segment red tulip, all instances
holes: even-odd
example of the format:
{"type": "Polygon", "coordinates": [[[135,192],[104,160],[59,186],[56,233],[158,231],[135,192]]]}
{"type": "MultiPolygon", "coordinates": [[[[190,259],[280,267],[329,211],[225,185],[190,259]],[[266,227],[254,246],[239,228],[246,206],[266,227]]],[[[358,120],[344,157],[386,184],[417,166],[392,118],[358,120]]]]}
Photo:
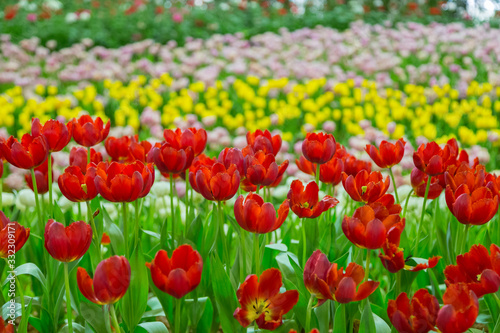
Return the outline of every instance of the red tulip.
{"type": "Polygon", "coordinates": [[[295,179],[292,183],[289,191],[287,197],[290,201],[291,210],[300,218],[316,218],[329,209],[334,207],[338,204],[338,200],[332,197],[327,195],[319,202],[319,189],[317,184],[315,181],[308,183],[305,189],[301,181],[295,179]]]}
{"type": "Polygon", "coordinates": [[[280,293],[280,289],[282,285],[282,276],[280,270],[271,268],[264,271],[259,278],[254,274],[248,276],[240,286],[237,292],[237,296],[241,307],[237,308],[233,315],[243,327],[248,327],[254,320],[260,329],[270,330],[274,330],[282,324],[282,316],[289,312],[297,303],[299,298],[299,293],[295,290],[290,290],[280,293]]]}
{"type": "Polygon", "coordinates": [[[449,165],[456,164],[457,162],[457,158],[469,160],[465,153],[459,153],[458,145],[455,139],[450,139],[443,149],[435,142],[430,142],[426,144],[422,144],[414,154],[413,159],[416,168],[425,173],[431,176],[436,176],[444,173],[449,165]]]}
{"type": "Polygon", "coordinates": [[[84,175],[78,166],[71,166],[65,169],[64,173],[59,176],[58,184],[62,194],[70,201],[77,202],[89,201],[95,198],[98,193],[95,185],[96,165],[91,163],[86,173],[84,175]]]}
{"type": "Polygon", "coordinates": [[[45,247],[49,254],[55,259],[62,262],[71,262],[80,258],[86,253],[90,246],[92,239],[92,231],[91,226],[83,221],[74,222],[66,227],[62,224],[51,219],[49,219],[47,224],[46,224],[44,236],[45,242],[45,247]]]}
{"type": "Polygon", "coordinates": [[[348,175],[356,176],[357,174],[363,170],[365,170],[369,173],[371,173],[372,168],[371,166],[371,162],[369,162],[357,159],[355,156],[349,155],[347,155],[343,157],[342,158],[344,165],[344,172],[348,175]]]}
{"type": "Polygon", "coordinates": [[[404,292],[399,295],[396,300],[389,300],[387,312],[390,320],[398,332],[415,333],[425,333],[431,331],[433,331],[436,325],[436,321],[440,307],[437,298],[430,294],[427,289],[420,289],[412,296],[411,303],[406,293],[404,292]]]}
{"type": "Polygon", "coordinates": [[[31,130],[33,137],[44,136],[46,139],[49,152],[55,152],[60,151],[67,146],[72,137],[72,121],[66,125],[58,120],[54,120],[50,119],[42,126],[38,118],[33,118],[31,130]]]}
{"type": "Polygon", "coordinates": [[[190,146],[184,149],[179,146],[173,145],[168,142],[162,144],[160,148],[157,147],[153,148],[152,152],[155,164],[161,173],[169,174],[173,174],[184,173],[186,169],[190,167],[194,157],[193,149],[190,146]]]}
{"type": "Polygon", "coordinates": [[[305,139],[302,144],[302,152],[305,158],[312,163],[323,164],[329,161],[333,156],[336,150],[336,143],[335,139],[332,134],[316,133],[307,133],[305,139]]]}
{"type": "MultiPolygon", "coordinates": [[[[322,183],[329,184],[335,186],[341,182],[342,178],[342,174],[344,170],[344,163],[342,159],[337,157],[334,155],[328,162],[320,165],[320,180],[322,183]]],[[[304,173],[312,175],[316,175],[317,170],[317,166],[307,160],[304,156],[300,156],[300,159],[295,160],[297,167],[304,173]]]]}
{"type": "Polygon", "coordinates": [[[473,291],[477,297],[481,297],[486,294],[495,293],[499,290],[500,284],[500,247],[492,243],[490,247],[491,255],[487,250],[482,244],[471,246],[470,252],[457,256],[457,265],[448,265],[444,271],[447,285],[459,283],[466,283],[469,289],[473,291]]]}
{"type": "Polygon", "coordinates": [[[384,140],[381,142],[378,149],[373,145],[367,144],[365,150],[368,154],[376,165],[383,169],[385,168],[389,168],[400,163],[404,155],[404,147],[406,142],[401,138],[394,144],[384,140]]]}
{"type": "Polygon", "coordinates": [[[8,258],[9,256],[14,254],[22,248],[26,242],[29,237],[30,233],[30,228],[26,228],[17,222],[13,221],[6,217],[2,210],[0,213],[0,258],[8,258]],[[12,236],[14,240],[12,244],[12,242],[12,236]]]}
{"type": "Polygon", "coordinates": [[[169,129],[164,130],[164,135],[165,141],[175,147],[183,149],[187,149],[189,147],[193,150],[194,156],[200,155],[204,150],[206,146],[207,142],[207,132],[203,129],[189,128],[184,131],[178,128],[174,131],[169,129]]]}
{"type": "Polygon", "coordinates": [[[265,132],[259,129],[254,132],[247,132],[246,138],[248,143],[252,148],[254,152],[262,151],[266,154],[272,154],[275,156],[279,153],[282,143],[282,138],[278,135],[273,136],[266,128],[265,132]]]}
{"type": "Polygon", "coordinates": [[[371,203],[377,200],[386,193],[389,187],[390,183],[388,175],[385,180],[380,172],[373,172],[369,173],[365,170],[361,170],[355,177],[349,176],[344,172],[342,182],[345,190],[353,200],[360,202],[371,203]]]}
{"type": "Polygon", "coordinates": [[[459,283],[448,286],[443,296],[443,302],[444,306],[439,311],[436,322],[437,326],[442,333],[459,333],[467,331],[475,323],[479,310],[479,306],[477,297],[472,290],[467,289],[467,284],[459,283]]]}
{"type": "Polygon", "coordinates": [[[250,232],[262,234],[268,233],[277,230],[283,223],[288,216],[289,208],[289,199],[285,200],[280,206],[278,212],[278,217],[276,217],[276,211],[274,207],[271,203],[264,203],[264,200],[258,194],[250,193],[245,198],[242,194],[238,197],[235,203],[234,208],[235,219],[242,228],[250,232]]]}
{"type": "Polygon", "coordinates": [[[479,187],[471,191],[466,184],[462,184],[454,192],[448,184],[445,192],[445,196],[448,207],[453,215],[455,216],[460,223],[464,224],[481,225],[486,223],[494,217],[498,209],[498,197],[487,187],[479,187]]]}
{"type": "Polygon", "coordinates": [[[180,246],[173,251],[171,259],[165,250],[159,250],[156,254],[154,260],[150,263],[145,264],[150,269],[153,282],[157,288],[170,295],[179,299],[195,289],[200,284],[203,266],[203,261],[201,255],[189,245],[185,244],[180,246]]]}
{"type": "Polygon", "coordinates": [[[398,214],[392,214],[385,217],[377,216],[375,211],[369,204],[356,209],[352,217],[345,216],[342,222],[342,229],[347,238],[358,247],[370,249],[379,249],[385,244],[388,232],[398,224],[402,222],[404,226],[404,219],[402,220],[398,214]]]}
{"type": "Polygon", "coordinates": [[[154,181],[154,172],[152,164],[145,164],[139,161],[129,164],[122,164],[115,162],[108,163],[103,161],[97,165],[95,173],[95,185],[98,193],[105,199],[112,202],[132,202],[147,195],[149,192],[154,181]]]}
{"type": "Polygon", "coordinates": [[[236,148],[224,148],[221,152],[218,157],[218,162],[224,164],[225,168],[229,168],[231,164],[235,164],[240,175],[245,175],[246,171],[245,156],[244,158],[243,154],[240,149],[236,148]]]}
{"type": "Polygon", "coordinates": [[[190,175],[190,183],[193,189],[202,195],[205,199],[213,201],[225,201],[230,199],[235,195],[238,190],[240,182],[240,176],[235,165],[232,165],[226,169],[223,164],[217,162],[212,167],[202,166],[198,168],[192,178],[190,175]]]}
{"type": "MultiPolygon", "coordinates": [[[[69,166],[75,166],[79,167],[82,173],[85,174],[87,170],[88,152],[86,148],[80,147],[73,147],[70,152],[69,161],[69,166]]],[[[101,153],[97,152],[92,148],[90,148],[91,154],[90,163],[98,164],[103,161],[101,153]]]]}
{"type": "Polygon", "coordinates": [[[114,137],[110,135],[105,141],[104,145],[107,152],[113,161],[131,161],[130,154],[130,146],[132,142],[132,138],[129,136],[123,136],[119,138],[114,137]]]}
{"type": "MultiPolygon", "coordinates": [[[[48,157],[42,164],[34,169],[35,176],[38,194],[44,194],[49,191],[48,170],[48,157]]],[[[25,174],[25,179],[28,187],[34,191],[33,187],[33,183],[31,174],[25,174]]],[[[51,158],[53,162],[53,158],[51,157],[51,158]]],[[[53,171],[52,174],[53,176],[53,171]]]]}
{"type": "MultiPolygon", "coordinates": [[[[419,197],[425,197],[425,193],[428,180],[429,176],[425,173],[416,168],[414,168],[411,173],[411,184],[414,190],[415,194],[419,197]]],[[[432,200],[438,198],[443,190],[443,188],[439,179],[437,176],[432,176],[431,180],[431,184],[429,188],[428,195],[428,199],[432,200]]]]}
{"type": "Polygon", "coordinates": [[[344,273],[343,268],[338,269],[337,263],[330,263],[327,257],[320,250],[316,250],[308,260],[304,268],[304,283],[309,292],[318,299],[318,306],[322,304],[328,299],[336,301],[340,303],[347,303],[362,300],[366,298],[374,292],[378,286],[380,282],[368,281],[361,283],[365,275],[364,270],[361,266],[351,262],[344,273]]]}
{"type": "Polygon", "coordinates": [[[303,172],[307,174],[315,176],[317,169],[316,164],[314,164],[310,162],[302,155],[301,154],[300,158],[295,160],[295,162],[298,168],[303,172]]]}
{"type": "Polygon", "coordinates": [[[3,318],[0,315],[0,333],[14,333],[14,327],[12,323],[8,322],[7,321],[7,325],[3,318]]]}
{"type": "Polygon", "coordinates": [[[97,144],[101,142],[108,136],[110,128],[110,123],[109,119],[105,126],[100,117],[96,117],[94,121],[90,115],[82,115],[77,119],[73,119],[73,137],[76,142],[81,145],[88,148],[97,144]]]}
{"type": "Polygon", "coordinates": [[[109,235],[105,232],[103,232],[101,239],[101,244],[107,246],[105,245],[109,245],[111,242],[109,235]]]}
{"type": "Polygon", "coordinates": [[[262,151],[258,151],[255,155],[248,155],[245,157],[246,173],[246,178],[252,185],[259,186],[267,186],[272,184],[279,176],[283,174],[288,166],[288,159],[278,167],[274,155],[270,154],[266,154],[262,151]]]}
{"type": "Polygon", "coordinates": [[[130,153],[130,161],[138,160],[144,163],[153,163],[154,161],[152,154],[148,154],[152,151],[152,144],[148,141],[143,141],[139,142],[136,134],[129,147],[130,153]]]}
{"type": "Polygon", "coordinates": [[[478,188],[486,185],[486,173],[484,165],[478,165],[472,168],[467,163],[463,162],[458,167],[450,168],[444,173],[444,177],[445,184],[450,186],[450,187],[454,192],[461,185],[466,184],[469,190],[473,191],[478,188]]]}
{"type": "Polygon", "coordinates": [[[127,291],[130,284],[131,276],[131,269],[128,260],[123,256],[113,256],[102,261],[97,265],[93,280],[84,268],[78,266],[77,277],[77,281],[80,291],[87,299],[96,304],[100,305],[111,304],[115,303],[123,297],[127,291]]]}
{"type": "Polygon", "coordinates": [[[47,142],[44,136],[35,137],[28,134],[24,134],[20,143],[19,141],[12,136],[7,140],[0,138],[0,152],[7,161],[14,166],[23,169],[32,169],[42,164],[47,159],[48,153],[48,147],[47,142]]]}

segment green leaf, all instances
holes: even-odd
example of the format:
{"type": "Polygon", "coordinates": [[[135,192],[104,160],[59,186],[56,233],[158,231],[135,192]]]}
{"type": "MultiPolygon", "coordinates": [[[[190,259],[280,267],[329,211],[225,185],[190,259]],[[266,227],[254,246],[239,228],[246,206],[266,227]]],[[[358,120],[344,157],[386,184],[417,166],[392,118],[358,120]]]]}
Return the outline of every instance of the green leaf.
{"type": "Polygon", "coordinates": [[[167,333],[169,332],[166,326],[161,322],[147,322],[139,324],[135,332],[160,333],[167,333]]]}
{"type": "Polygon", "coordinates": [[[143,257],[141,245],[139,245],[132,254],[131,258],[129,260],[132,274],[129,288],[122,300],[122,316],[129,330],[133,332],[135,328],[140,321],[144,312],[145,312],[147,306],[149,285],[145,282],[148,281],[148,274],[144,259],[143,257]]]}
{"type": "Polygon", "coordinates": [[[390,327],[382,318],[377,315],[373,313],[373,317],[376,329],[375,332],[380,333],[389,333],[391,332],[391,328],[390,327]]]}
{"type": "Polygon", "coordinates": [[[313,311],[318,321],[319,327],[319,331],[322,332],[328,332],[329,328],[330,318],[330,302],[326,301],[328,302],[326,302],[320,306],[313,309],[313,311]]]}
{"type": "Polygon", "coordinates": [[[96,332],[107,332],[107,330],[104,319],[104,314],[103,307],[90,303],[84,301],[80,303],[80,312],[81,316],[85,319],[85,321],[89,323],[96,332]]]}
{"type": "Polygon", "coordinates": [[[106,229],[110,238],[112,248],[113,248],[114,253],[118,255],[122,255],[125,253],[124,244],[124,237],[122,232],[118,226],[114,223],[112,221],[106,211],[103,208],[102,212],[103,211],[104,218],[106,222],[106,229]]]}
{"type": "Polygon", "coordinates": [[[363,312],[361,316],[360,326],[358,332],[361,333],[368,333],[377,332],[374,317],[371,310],[370,304],[368,300],[364,300],[365,304],[363,312]]]}
{"type": "Polygon", "coordinates": [[[335,312],[334,321],[333,331],[336,332],[347,332],[348,330],[346,318],[346,309],[345,311],[346,306],[343,304],[339,303],[336,308],[335,312]]]}
{"type": "Polygon", "coordinates": [[[219,313],[219,317],[223,332],[240,332],[242,329],[238,322],[232,315],[238,306],[238,303],[235,292],[232,287],[230,280],[219,258],[215,255],[211,255],[210,259],[211,263],[211,274],[215,299],[219,313]]]}
{"type": "MultiPolygon", "coordinates": [[[[47,281],[44,275],[39,268],[35,264],[31,263],[26,263],[16,268],[16,273],[18,276],[23,275],[30,275],[34,277],[39,281],[46,292],[48,293],[47,282],[47,281]]],[[[3,283],[3,286],[7,284],[9,280],[10,279],[6,278],[3,283]]]]}
{"type": "Polygon", "coordinates": [[[17,330],[18,333],[25,333],[27,332],[28,324],[31,312],[32,306],[32,298],[30,298],[30,300],[26,309],[23,309],[26,315],[23,315],[21,319],[20,323],[17,330]]]}

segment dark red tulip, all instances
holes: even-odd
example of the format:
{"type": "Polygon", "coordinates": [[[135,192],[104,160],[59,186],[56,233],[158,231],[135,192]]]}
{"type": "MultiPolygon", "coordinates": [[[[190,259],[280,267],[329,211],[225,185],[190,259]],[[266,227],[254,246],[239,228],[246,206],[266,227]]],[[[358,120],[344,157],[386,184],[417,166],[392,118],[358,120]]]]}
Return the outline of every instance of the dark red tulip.
{"type": "Polygon", "coordinates": [[[107,246],[105,245],[109,245],[111,242],[109,235],[105,232],[103,232],[101,239],[101,244],[107,246]]]}
{"type": "Polygon", "coordinates": [[[2,210],[0,213],[0,258],[8,258],[9,256],[14,254],[22,248],[26,242],[29,237],[30,233],[30,228],[26,228],[17,222],[13,221],[6,217],[2,210]],[[12,244],[12,242],[12,236],[14,240],[12,244]]]}
{"type": "Polygon", "coordinates": [[[347,238],[358,247],[370,249],[379,249],[385,244],[388,232],[398,224],[402,222],[404,226],[404,219],[400,218],[399,214],[392,214],[387,216],[381,220],[382,216],[377,216],[375,211],[370,205],[365,205],[355,210],[354,215],[351,217],[345,216],[342,222],[342,229],[347,238]]]}
{"type": "Polygon", "coordinates": [[[264,271],[259,278],[254,274],[248,276],[238,289],[237,296],[241,307],[237,308],[233,315],[243,327],[248,327],[251,323],[255,321],[258,327],[265,330],[273,330],[279,327],[282,323],[282,316],[288,313],[297,303],[299,298],[299,294],[297,290],[290,290],[280,293],[280,289],[282,286],[282,276],[280,270],[271,268],[264,271]]]}
{"type": "Polygon", "coordinates": [[[444,173],[449,165],[457,164],[457,159],[468,158],[465,153],[459,153],[458,145],[455,139],[450,139],[443,149],[435,141],[420,145],[417,151],[414,152],[413,159],[415,167],[421,171],[431,176],[436,176],[444,173]]]}
{"type": "Polygon", "coordinates": [[[55,152],[60,151],[67,146],[72,137],[72,122],[69,122],[66,126],[62,121],[50,119],[42,126],[38,118],[33,118],[31,130],[33,137],[44,136],[46,139],[49,152],[55,152]]]}
{"type": "Polygon", "coordinates": [[[307,133],[305,139],[302,144],[302,152],[305,158],[312,163],[323,164],[327,162],[332,158],[335,153],[336,149],[336,143],[335,139],[332,134],[316,133],[307,133]]]}
{"type": "Polygon", "coordinates": [[[449,285],[443,295],[443,302],[444,306],[439,311],[436,322],[437,326],[442,333],[459,333],[467,331],[475,323],[479,310],[479,306],[477,297],[472,290],[469,290],[466,284],[462,283],[449,285]]]}
{"type": "Polygon", "coordinates": [[[49,152],[46,138],[43,136],[34,137],[29,134],[24,134],[20,143],[19,141],[12,136],[7,140],[0,138],[0,152],[7,161],[14,166],[23,169],[32,169],[42,164],[47,158],[49,152]]]}
{"type": "Polygon", "coordinates": [[[486,294],[495,293],[499,290],[500,284],[500,247],[492,243],[490,249],[491,255],[488,251],[482,244],[471,246],[470,252],[457,256],[457,265],[448,265],[444,271],[447,285],[458,283],[466,283],[469,289],[473,291],[477,297],[481,297],[486,294]]]}
{"type": "Polygon", "coordinates": [[[279,176],[283,174],[288,166],[288,159],[278,167],[273,154],[267,154],[262,151],[258,151],[255,155],[247,155],[245,158],[246,174],[246,178],[252,185],[259,186],[267,186],[272,184],[279,176]]]}
{"type": "Polygon", "coordinates": [[[406,293],[404,292],[399,295],[396,300],[389,300],[387,312],[390,320],[398,332],[413,333],[426,333],[430,331],[433,331],[436,325],[436,321],[440,307],[437,298],[429,293],[427,289],[420,289],[412,297],[411,302],[406,293]]]}
{"type": "Polygon", "coordinates": [[[99,116],[92,120],[92,117],[88,115],[82,115],[77,119],[73,119],[73,137],[76,142],[81,145],[88,148],[97,144],[105,140],[109,133],[110,127],[110,123],[109,119],[105,126],[102,119],[99,116]]]}
{"type": "Polygon", "coordinates": [[[49,254],[55,259],[62,262],[71,262],[80,258],[86,253],[90,246],[92,239],[92,229],[90,225],[83,221],[74,222],[66,227],[62,224],[51,219],[49,219],[45,227],[44,240],[45,238],[45,247],[49,254]]]}
{"type": "Polygon", "coordinates": [[[145,164],[140,161],[128,164],[123,164],[115,162],[108,163],[103,161],[97,165],[95,173],[95,185],[98,193],[105,199],[112,202],[132,202],[147,195],[149,192],[154,181],[154,172],[152,164],[145,164]]]}
{"type": "Polygon", "coordinates": [[[200,284],[203,267],[203,261],[201,255],[189,245],[185,244],[180,246],[174,250],[170,259],[165,250],[159,250],[156,254],[154,260],[150,263],[145,264],[150,269],[153,282],[157,288],[170,295],[179,299],[195,289],[200,284]]]}
{"type": "Polygon", "coordinates": [[[329,184],[335,186],[339,184],[342,180],[342,174],[344,170],[344,162],[339,158],[334,157],[326,163],[320,165],[320,181],[325,184],[329,184]]]}
{"type": "Polygon", "coordinates": [[[95,185],[96,165],[91,163],[85,175],[78,166],[71,166],[65,169],[64,173],[59,176],[58,184],[62,194],[70,201],[77,202],[89,201],[95,198],[98,193],[95,185]]]}
{"type": "Polygon", "coordinates": [[[344,165],[344,172],[348,175],[356,176],[357,174],[363,170],[365,170],[369,173],[371,173],[372,167],[370,162],[365,161],[357,159],[356,157],[348,154],[343,157],[342,158],[344,165]]]}
{"type": "MultiPolygon", "coordinates": [[[[70,152],[69,161],[69,166],[75,166],[79,167],[82,173],[85,174],[87,170],[88,158],[88,152],[86,148],[80,147],[73,147],[70,152]]],[[[101,153],[97,152],[92,148],[90,148],[91,154],[90,163],[98,164],[103,161],[101,153]]]]}
{"type": "Polygon", "coordinates": [[[113,256],[102,261],[97,265],[93,280],[84,268],[78,266],[77,277],[77,281],[79,289],[83,296],[92,302],[99,305],[111,304],[115,303],[123,297],[127,291],[130,284],[131,276],[131,269],[128,260],[123,256],[113,256]]]}
{"type": "MultiPolygon", "coordinates": [[[[42,164],[34,169],[35,176],[38,194],[44,194],[49,191],[48,170],[48,157],[42,164]]],[[[25,179],[27,184],[30,189],[34,191],[33,187],[33,183],[31,174],[25,174],[25,179]]],[[[52,161],[53,163],[53,159],[51,156],[52,161]]],[[[53,176],[53,171],[52,174],[53,176]]]]}
{"type": "Polygon", "coordinates": [[[474,168],[471,168],[468,164],[464,162],[455,168],[448,168],[449,170],[444,173],[445,184],[450,186],[450,187],[454,192],[461,185],[465,184],[472,191],[478,188],[486,185],[486,173],[484,165],[478,165],[474,168]]]}
{"type": "Polygon", "coordinates": [[[445,192],[445,196],[448,207],[453,215],[455,216],[460,223],[464,224],[481,225],[486,223],[494,217],[498,209],[498,197],[488,187],[482,186],[471,191],[466,184],[461,184],[454,192],[448,184],[445,192]]]}
{"type": "Polygon", "coordinates": [[[327,195],[320,202],[319,197],[319,189],[317,183],[313,181],[307,184],[305,188],[300,180],[294,180],[292,183],[289,191],[287,197],[290,201],[291,210],[300,218],[316,218],[329,209],[334,207],[338,204],[338,200],[332,197],[327,195]]]}
{"type": "Polygon", "coordinates": [[[123,136],[119,138],[114,137],[110,135],[105,141],[104,145],[107,152],[110,157],[111,157],[112,161],[118,161],[116,162],[125,161],[131,161],[130,154],[130,147],[133,140],[131,136],[123,136]]]}
{"type": "Polygon", "coordinates": [[[304,268],[304,283],[309,292],[318,299],[318,306],[322,304],[329,299],[341,303],[347,303],[362,300],[366,298],[374,292],[378,286],[380,282],[368,281],[362,282],[365,276],[364,270],[361,266],[351,262],[344,273],[343,268],[338,269],[337,263],[330,263],[327,257],[320,250],[316,250],[308,260],[304,268]]]}
{"type": "Polygon", "coordinates": [[[218,162],[224,164],[225,168],[229,168],[231,164],[235,164],[240,175],[245,175],[246,171],[245,156],[244,158],[243,154],[240,149],[236,148],[224,148],[221,152],[218,157],[218,162]]]}
{"type": "Polygon", "coordinates": [[[130,152],[130,156],[129,161],[131,162],[135,160],[138,160],[144,163],[153,163],[154,161],[152,154],[148,154],[152,151],[152,144],[148,141],[140,141],[140,143],[138,139],[138,135],[136,135],[132,141],[129,148],[130,152]]]}
{"type": "Polygon", "coordinates": [[[250,193],[245,198],[242,194],[238,197],[235,203],[234,208],[235,219],[242,228],[250,232],[262,234],[268,233],[277,230],[283,223],[287,217],[289,212],[289,199],[285,200],[280,206],[278,212],[278,216],[276,216],[276,211],[272,203],[264,203],[264,200],[258,194],[250,193]]]}
{"type": "MultiPolygon", "coordinates": [[[[411,173],[411,184],[414,190],[415,194],[419,197],[425,197],[425,193],[428,180],[428,175],[424,172],[416,168],[414,168],[411,173]]],[[[437,176],[432,176],[431,180],[431,184],[429,188],[428,194],[427,198],[433,200],[440,196],[440,195],[443,190],[443,188],[439,179],[437,176]]]]}
{"type": "Polygon", "coordinates": [[[383,175],[379,172],[372,172],[370,173],[365,170],[361,170],[355,177],[351,175],[349,176],[344,172],[342,182],[345,190],[353,200],[360,202],[371,203],[377,200],[386,193],[390,185],[390,181],[388,176],[384,179],[383,175]]]}
{"type": "Polygon", "coordinates": [[[494,194],[499,196],[500,198],[500,178],[493,174],[489,174],[488,172],[485,177],[485,182],[490,190],[492,190],[494,194]]]}
{"type": "Polygon", "coordinates": [[[279,153],[282,143],[282,139],[280,135],[273,136],[267,129],[264,131],[258,129],[254,132],[247,132],[246,138],[248,143],[252,148],[254,152],[262,151],[266,154],[272,154],[275,156],[279,153]]]}
{"type": "Polygon", "coordinates": [[[235,165],[232,165],[226,169],[223,164],[217,162],[212,167],[202,166],[197,169],[192,178],[190,175],[190,183],[194,190],[202,195],[205,199],[213,201],[225,201],[230,199],[235,195],[238,190],[240,182],[240,176],[235,165]]]}
{"type": "Polygon", "coordinates": [[[316,164],[314,164],[310,162],[302,155],[301,154],[300,158],[295,160],[295,162],[298,168],[303,172],[307,174],[315,176],[317,169],[316,164]]]}
{"type": "Polygon", "coordinates": [[[385,168],[389,168],[400,163],[404,155],[404,147],[406,142],[401,138],[394,144],[384,140],[381,142],[378,148],[373,145],[367,144],[365,150],[368,154],[376,165],[383,169],[385,168]]]}
{"type": "Polygon", "coordinates": [[[186,149],[190,146],[192,150],[195,157],[199,155],[204,151],[207,143],[207,132],[203,129],[189,128],[183,131],[178,128],[174,131],[169,129],[164,130],[164,135],[165,141],[175,147],[186,149]]]}
{"type": "Polygon", "coordinates": [[[11,323],[7,322],[7,325],[6,323],[2,317],[1,315],[0,317],[0,333],[14,333],[14,325],[11,323]]]}
{"type": "Polygon", "coordinates": [[[160,148],[157,147],[153,148],[152,152],[155,164],[160,172],[166,174],[173,174],[184,173],[190,166],[193,160],[194,156],[193,150],[190,146],[184,149],[179,146],[176,146],[168,142],[162,144],[160,148]]]}

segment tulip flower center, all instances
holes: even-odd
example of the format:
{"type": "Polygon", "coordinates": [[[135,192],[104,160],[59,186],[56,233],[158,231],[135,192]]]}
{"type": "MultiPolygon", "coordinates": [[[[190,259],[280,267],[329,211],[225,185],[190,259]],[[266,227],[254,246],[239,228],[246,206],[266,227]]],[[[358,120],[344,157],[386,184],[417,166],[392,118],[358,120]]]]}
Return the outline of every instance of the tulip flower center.
{"type": "Polygon", "coordinates": [[[255,299],[256,300],[252,303],[251,303],[248,309],[248,320],[253,321],[260,317],[262,314],[266,314],[266,318],[270,315],[270,311],[269,309],[270,303],[268,299],[261,300],[255,299]]]}
{"type": "Polygon", "coordinates": [[[83,191],[87,194],[87,185],[86,184],[82,184],[81,187],[83,191]]]}
{"type": "Polygon", "coordinates": [[[302,203],[300,204],[301,208],[309,208],[309,206],[310,206],[308,202],[304,202],[306,203],[302,203]]]}
{"type": "Polygon", "coordinates": [[[364,195],[365,194],[367,190],[367,186],[362,186],[361,188],[362,192],[361,195],[364,195]]]}

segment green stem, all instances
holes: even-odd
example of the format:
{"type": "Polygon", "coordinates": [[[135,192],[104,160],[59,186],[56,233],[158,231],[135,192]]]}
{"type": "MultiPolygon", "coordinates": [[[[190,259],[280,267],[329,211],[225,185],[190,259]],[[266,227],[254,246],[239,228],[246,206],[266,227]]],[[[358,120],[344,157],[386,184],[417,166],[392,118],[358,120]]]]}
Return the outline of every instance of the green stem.
{"type": "Polygon", "coordinates": [[[112,322],[116,332],[118,333],[121,332],[121,329],[117,319],[116,313],[113,304],[110,304],[110,313],[112,318],[112,322]]]}
{"type": "Polygon", "coordinates": [[[260,249],[259,238],[259,234],[255,233],[254,236],[254,253],[255,271],[257,276],[260,276],[260,249]]]}
{"type": "Polygon", "coordinates": [[[402,270],[401,270],[396,273],[396,282],[395,293],[395,297],[397,297],[401,291],[401,278],[402,270]]]}
{"type": "Polygon", "coordinates": [[[417,227],[417,231],[415,248],[414,255],[418,255],[419,242],[420,242],[421,227],[423,223],[425,215],[425,210],[429,191],[431,183],[431,178],[432,178],[429,174],[424,197],[420,221],[417,227]]]}
{"type": "Polygon", "coordinates": [[[229,248],[226,243],[226,238],[224,232],[224,213],[222,203],[221,201],[218,201],[217,205],[218,209],[219,221],[219,227],[220,239],[222,243],[223,250],[223,254],[221,256],[221,260],[223,256],[226,263],[226,267],[229,272],[230,266],[230,258],[229,260],[230,253],[229,248]]]}
{"type": "MultiPolygon", "coordinates": [[[[89,201],[86,201],[88,218],[90,222],[93,232],[93,239],[92,241],[97,253],[98,259],[98,264],[102,259],[101,248],[100,241],[97,229],[95,225],[93,213],[89,201]]],[[[96,265],[95,263],[91,266],[95,269],[96,265]]]]}
{"type": "Polygon", "coordinates": [[[366,265],[365,268],[365,280],[368,281],[370,268],[370,261],[371,253],[371,249],[367,249],[366,265]]]}
{"type": "Polygon", "coordinates": [[[464,224],[464,229],[462,241],[461,248],[461,250],[459,254],[462,254],[466,252],[467,246],[467,239],[469,230],[471,226],[470,224],[466,224],[465,226],[464,224]]]}
{"type": "Polygon", "coordinates": [[[32,178],[33,188],[35,199],[36,209],[38,217],[40,227],[43,228],[44,223],[42,217],[41,209],[39,201],[38,191],[35,173],[33,167],[31,170],[30,168],[32,178]]]}
{"type": "Polygon", "coordinates": [[[181,303],[182,299],[178,298],[179,299],[176,299],[175,319],[175,321],[174,332],[179,333],[180,333],[181,329],[180,325],[181,313],[181,303]]]}
{"type": "Polygon", "coordinates": [[[394,175],[391,167],[390,169],[389,167],[389,172],[392,182],[396,199],[397,204],[399,204],[400,203],[398,194],[397,189],[397,188],[394,175]]]}
{"type": "Polygon", "coordinates": [[[315,296],[311,295],[307,306],[306,315],[305,332],[309,332],[311,329],[310,327],[312,307],[314,299],[314,297],[315,296]]]}
{"type": "MultiPolygon", "coordinates": [[[[0,210],[3,210],[3,178],[0,178],[0,210]]],[[[0,159],[0,163],[4,163],[1,161],[0,159]]]]}
{"type": "Polygon", "coordinates": [[[189,191],[190,187],[189,180],[189,170],[186,170],[185,175],[185,212],[186,216],[185,217],[185,225],[186,231],[188,227],[189,213],[189,191]]]}
{"type": "Polygon", "coordinates": [[[49,217],[53,218],[53,205],[52,180],[52,161],[51,154],[49,154],[48,157],[48,181],[49,201],[49,217]]]}
{"type": "Polygon", "coordinates": [[[143,199],[138,199],[134,201],[135,209],[135,220],[134,239],[134,249],[138,246],[139,242],[139,238],[140,220],[140,200],[142,200],[143,199]]]}
{"type": "Polygon", "coordinates": [[[241,275],[240,280],[243,282],[246,276],[246,237],[245,230],[241,228],[241,243],[242,263],[241,275]]]}
{"type": "Polygon", "coordinates": [[[128,257],[129,257],[129,230],[128,226],[127,209],[127,203],[123,201],[122,206],[123,224],[123,228],[125,248],[125,256],[128,257]]]}
{"type": "Polygon", "coordinates": [[[169,179],[170,183],[170,202],[171,210],[172,230],[172,247],[174,250],[175,246],[175,216],[174,197],[174,176],[171,172],[170,175],[169,179]]]}
{"type": "Polygon", "coordinates": [[[91,147],[88,147],[87,150],[87,165],[91,163],[91,147]]]}
{"type": "Polygon", "coordinates": [[[320,187],[320,164],[318,163],[316,167],[316,182],[318,186],[319,189],[320,187]]]}
{"type": "Polygon", "coordinates": [[[67,312],[68,326],[68,332],[71,333],[73,332],[72,323],[72,317],[71,298],[69,280],[68,264],[66,261],[64,264],[64,274],[65,280],[66,298],[67,312]]]}
{"type": "Polygon", "coordinates": [[[413,188],[408,194],[407,199],[406,197],[404,208],[402,217],[405,218],[406,214],[409,201],[410,198],[414,191],[413,188]]]}
{"type": "Polygon", "coordinates": [[[302,223],[302,234],[303,250],[302,263],[304,268],[306,263],[307,257],[306,258],[307,253],[307,240],[305,226],[306,222],[306,218],[303,218],[302,223]]]}
{"type": "Polygon", "coordinates": [[[257,185],[256,188],[256,194],[259,195],[260,185],[257,185]]]}

